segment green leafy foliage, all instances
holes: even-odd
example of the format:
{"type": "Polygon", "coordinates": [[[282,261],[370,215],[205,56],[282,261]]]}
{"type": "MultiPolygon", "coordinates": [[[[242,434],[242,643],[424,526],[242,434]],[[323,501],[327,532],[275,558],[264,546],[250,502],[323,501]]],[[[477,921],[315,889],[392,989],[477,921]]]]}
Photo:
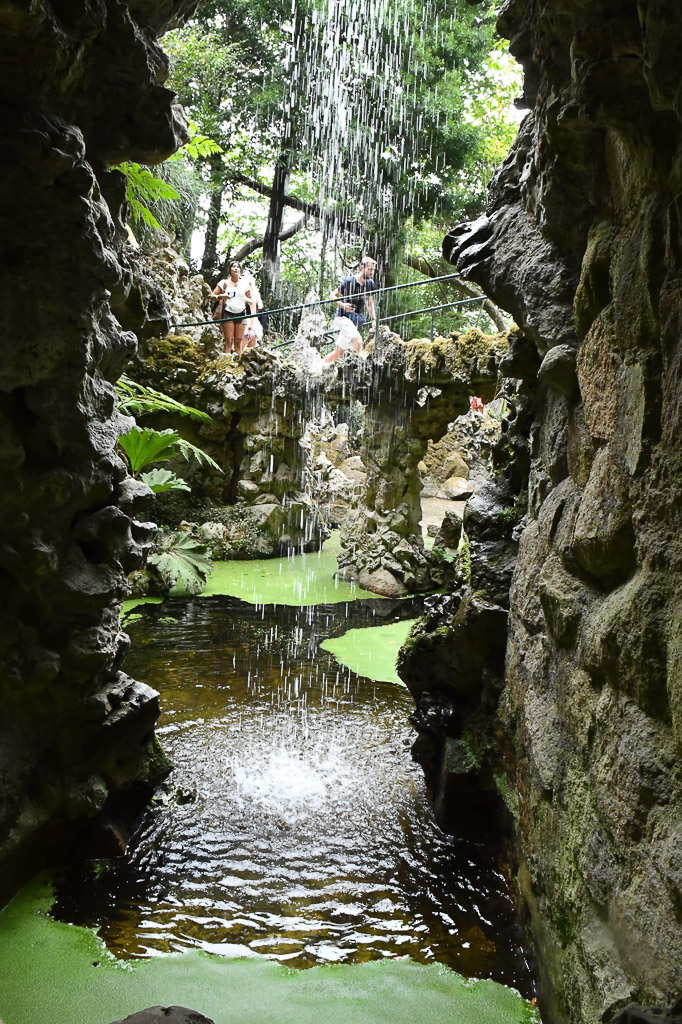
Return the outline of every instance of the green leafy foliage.
{"type": "Polygon", "coordinates": [[[168,411],[205,423],[211,423],[211,418],[207,413],[179,402],[167,395],[152,388],[138,383],[130,379],[127,375],[123,374],[116,384],[116,389],[120,411],[138,417],[151,412],[168,411]]]}
{"type": "Polygon", "coordinates": [[[119,444],[127,456],[133,477],[139,477],[142,470],[155,463],[167,461],[180,454],[188,460],[192,455],[202,464],[206,464],[217,471],[222,472],[216,462],[205,452],[170,429],[159,431],[149,428],[136,426],[119,437],[119,444]]]}
{"type": "Polygon", "coordinates": [[[167,469],[157,468],[140,474],[140,479],[149,486],[152,491],[157,494],[169,491],[185,491],[190,493],[191,489],[185,481],[167,469]]]}
{"type": "Polygon", "coordinates": [[[144,237],[144,229],[167,230],[194,219],[200,196],[205,190],[204,184],[192,168],[195,163],[222,152],[222,147],[212,139],[200,132],[196,124],[190,120],[190,140],[177,152],[161,165],[156,175],[149,168],[132,161],[123,162],[115,168],[126,176],[126,197],[132,221],[137,233],[144,237]]]}
{"type": "Polygon", "coordinates": [[[177,162],[187,158],[194,160],[198,160],[212,155],[222,153],[223,149],[221,145],[208,136],[201,134],[197,125],[191,119],[188,121],[190,133],[190,140],[174,154],[169,157],[167,162],[177,162]]]}
{"type": "Polygon", "coordinates": [[[192,455],[196,458],[199,463],[207,465],[219,472],[223,472],[216,462],[205,451],[180,436],[177,442],[177,447],[180,452],[188,461],[192,455]]]}
{"type": "Polygon", "coordinates": [[[119,436],[119,444],[127,456],[132,476],[137,478],[144,468],[154,463],[166,461],[177,455],[180,436],[172,430],[157,431],[153,429],[136,426],[129,431],[119,436]]]}
{"type": "Polygon", "coordinates": [[[179,532],[163,536],[159,550],[149,556],[148,562],[156,568],[164,584],[169,590],[180,584],[189,594],[197,594],[202,590],[212,570],[212,563],[206,553],[206,546],[198,543],[183,533],[179,532]]]}
{"type": "MultiPolygon", "coordinates": [[[[171,492],[191,492],[190,486],[170,470],[157,467],[143,472],[148,467],[181,455],[187,459],[193,456],[201,463],[222,472],[216,462],[205,452],[170,429],[160,431],[137,425],[119,436],[119,446],[128,459],[132,476],[141,480],[156,494],[171,492]]],[[[205,545],[198,544],[181,531],[158,535],[155,550],[147,557],[148,564],[156,569],[163,587],[168,591],[179,583],[191,595],[202,590],[212,569],[212,564],[205,545]]],[[[171,412],[203,422],[212,422],[207,414],[178,402],[167,395],[139,384],[124,375],[117,385],[120,409],[139,415],[151,412],[171,412]]]]}
{"type": "Polygon", "coordinates": [[[117,169],[121,171],[127,179],[126,192],[126,199],[131,212],[133,223],[142,221],[150,227],[160,229],[161,225],[150,207],[162,200],[180,201],[180,195],[174,187],[162,179],[156,176],[148,169],[133,161],[129,161],[118,165],[117,169]]]}

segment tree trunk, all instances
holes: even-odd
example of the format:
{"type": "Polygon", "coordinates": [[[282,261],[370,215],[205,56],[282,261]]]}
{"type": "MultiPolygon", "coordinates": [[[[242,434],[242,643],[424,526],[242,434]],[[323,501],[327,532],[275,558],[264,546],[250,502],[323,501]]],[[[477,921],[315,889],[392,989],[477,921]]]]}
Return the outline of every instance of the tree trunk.
{"type": "MultiPolygon", "coordinates": [[[[200,270],[206,280],[212,281],[219,270],[218,265],[217,246],[223,191],[221,187],[211,193],[208,212],[203,255],[200,270]]],[[[220,162],[220,156],[216,155],[210,159],[211,177],[214,182],[219,180],[220,162]]]]}
{"type": "Polygon", "coordinates": [[[276,302],[279,289],[280,267],[280,240],[286,203],[285,202],[290,174],[290,153],[287,139],[285,138],[275,169],[263,245],[263,268],[262,291],[265,304],[270,305],[276,302]]]}

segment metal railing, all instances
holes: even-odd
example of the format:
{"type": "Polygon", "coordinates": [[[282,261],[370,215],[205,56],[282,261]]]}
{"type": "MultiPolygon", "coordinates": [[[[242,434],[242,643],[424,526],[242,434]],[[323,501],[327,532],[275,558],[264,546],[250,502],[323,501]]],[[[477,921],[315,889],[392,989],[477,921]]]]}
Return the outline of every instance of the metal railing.
{"type": "MultiPolygon", "coordinates": [[[[190,327],[203,326],[243,320],[250,315],[263,316],[291,312],[340,302],[338,298],[330,298],[307,303],[303,303],[281,307],[260,310],[253,314],[242,314],[201,321],[171,324],[171,329],[190,327]]],[[[373,298],[378,295],[396,292],[404,289],[424,286],[440,282],[454,280],[461,280],[461,274],[449,274],[414,282],[409,282],[399,285],[385,287],[361,294],[373,298]]],[[[488,296],[482,295],[459,301],[394,315],[389,317],[377,318],[377,323],[382,323],[399,318],[450,307],[485,301],[488,296]]],[[[292,341],[281,343],[277,347],[294,343],[292,341]]]]}
{"type": "MultiPolygon", "coordinates": [[[[434,334],[434,321],[433,312],[448,308],[463,306],[478,302],[481,303],[488,297],[484,295],[466,299],[435,305],[380,318],[376,323],[385,323],[399,319],[403,319],[425,313],[431,313],[430,324],[430,340],[433,340],[434,334]]],[[[480,310],[476,325],[477,327],[480,319],[480,310]]]]}

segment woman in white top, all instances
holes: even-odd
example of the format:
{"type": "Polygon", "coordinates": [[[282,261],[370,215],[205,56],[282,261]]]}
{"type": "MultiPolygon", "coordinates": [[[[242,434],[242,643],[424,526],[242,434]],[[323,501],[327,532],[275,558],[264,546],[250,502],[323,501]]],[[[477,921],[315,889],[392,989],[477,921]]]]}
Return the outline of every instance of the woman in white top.
{"type": "Polygon", "coordinates": [[[240,356],[244,346],[244,336],[247,313],[247,301],[251,313],[255,312],[255,305],[248,282],[240,278],[241,265],[236,260],[230,264],[230,276],[226,279],[219,281],[212,294],[222,302],[220,317],[233,317],[237,318],[221,322],[224,338],[224,352],[229,353],[233,351],[240,356]]]}
{"type": "MultiPolygon", "coordinates": [[[[252,315],[248,320],[246,325],[245,338],[247,347],[254,347],[263,337],[263,329],[257,315],[252,315]]],[[[253,275],[246,269],[242,274],[242,280],[246,282],[250,290],[252,302],[251,307],[252,312],[262,309],[263,304],[257,284],[253,275]]]]}

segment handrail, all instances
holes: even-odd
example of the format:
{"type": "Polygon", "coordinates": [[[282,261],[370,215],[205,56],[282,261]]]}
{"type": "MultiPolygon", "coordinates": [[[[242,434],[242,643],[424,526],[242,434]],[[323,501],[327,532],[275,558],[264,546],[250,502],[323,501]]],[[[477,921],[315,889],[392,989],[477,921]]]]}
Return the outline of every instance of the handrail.
{"type": "MultiPolygon", "coordinates": [[[[487,298],[485,295],[467,299],[450,302],[392,315],[391,316],[379,318],[378,323],[385,323],[392,320],[400,319],[428,312],[436,311],[441,309],[450,308],[483,301],[487,298]]],[[[288,346],[294,343],[296,339],[286,341],[271,345],[270,348],[275,348],[288,346]]],[[[335,332],[326,331],[323,337],[333,336],[335,332]]]]}
{"type": "Polygon", "coordinates": [[[378,323],[385,323],[392,320],[405,318],[410,316],[414,316],[419,314],[462,305],[483,301],[488,297],[483,295],[463,300],[436,305],[389,316],[380,318],[378,323]]]}
{"type": "MultiPolygon", "coordinates": [[[[339,298],[329,299],[270,309],[264,309],[252,314],[240,315],[209,320],[176,324],[171,324],[172,329],[183,327],[201,326],[246,319],[249,316],[259,316],[292,311],[340,302],[339,298]]],[[[408,288],[423,286],[443,281],[457,279],[461,280],[461,274],[449,274],[414,282],[409,282],[399,285],[377,289],[362,294],[367,297],[371,297],[408,288]]],[[[479,296],[475,300],[482,300],[487,296],[479,296]]]]}

